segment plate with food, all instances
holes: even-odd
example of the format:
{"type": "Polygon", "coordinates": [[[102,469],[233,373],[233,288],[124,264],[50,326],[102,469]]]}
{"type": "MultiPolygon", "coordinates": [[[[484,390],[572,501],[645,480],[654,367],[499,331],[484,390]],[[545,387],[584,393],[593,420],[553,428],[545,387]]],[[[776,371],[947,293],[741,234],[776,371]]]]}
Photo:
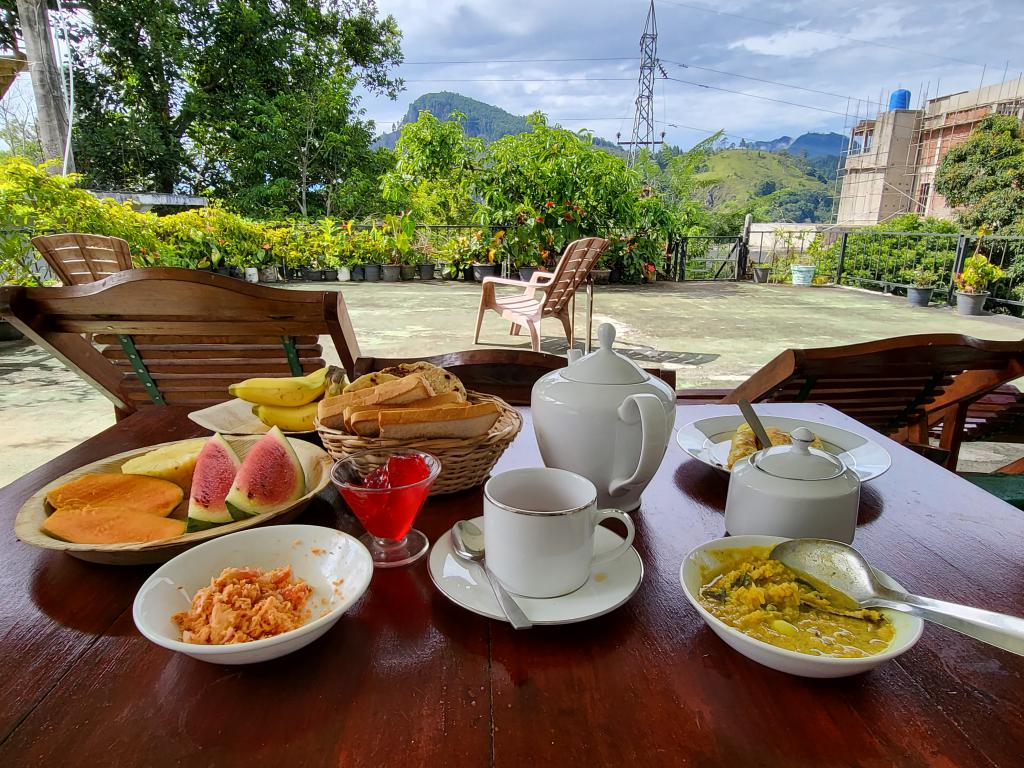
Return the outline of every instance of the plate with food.
{"type": "MultiPolygon", "coordinates": [[[[887,471],[891,464],[891,458],[884,447],[861,435],[831,425],[805,420],[760,413],[760,417],[774,446],[791,444],[790,432],[799,427],[805,427],[815,435],[813,446],[835,455],[857,474],[862,482],[872,480],[887,471]]],[[[706,418],[685,425],[677,431],[676,443],[692,457],[723,472],[729,472],[735,463],[755,452],[756,446],[753,433],[741,414],[706,418]]]]}
{"type": "MultiPolygon", "coordinates": [[[[851,599],[833,590],[819,589],[779,562],[769,559],[772,548],[788,539],[773,536],[741,535],[710,541],[695,548],[684,559],[679,572],[683,593],[712,631],[729,646],[756,662],[783,672],[806,677],[829,678],[848,676],[873,669],[911,649],[923,633],[923,621],[915,616],[887,609],[860,609],[851,599]]],[[[902,591],[903,587],[882,572],[875,570],[876,576],[885,586],[902,591]]]]}
{"type": "Polygon", "coordinates": [[[305,434],[314,432],[318,403],[325,397],[340,394],[349,383],[345,371],[337,366],[327,366],[304,376],[292,377],[271,377],[251,378],[227,387],[232,399],[189,413],[189,419],[205,428],[223,435],[240,435],[265,434],[275,425],[285,434],[305,434]]]}
{"type": "Polygon", "coordinates": [[[292,520],[329,482],[333,460],[320,446],[286,436],[274,427],[265,436],[215,436],[172,442],[126,452],[84,466],[53,481],[28,498],[15,519],[15,533],[21,541],[48,549],[62,550],[81,559],[108,564],[160,563],[205,540],[272,521],[292,520]]]}
{"type": "Polygon", "coordinates": [[[328,631],[367,589],[374,571],[369,552],[355,538],[331,528],[307,525],[278,525],[234,533],[205,543],[175,557],[155,571],[140,588],[133,605],[133,618],[140,633],[156,644],[200,660],[221,664],[246,664],[277,658],[307,645],[328,631]]]}
{"type": "Polygon", "coordinates": [[[450,493],[480,484],[523,426],[520,414],[500,398],[467,390],[459,378],[446,369],[422,361],[404,364],[365,375],[355,380],[338,395],[327,396],[318,403],[316,426],[324,445],[335,459],[342,460],[355,453],[368,450],[416,449],[435,455],[442,463],[442,472],[431,488],[431,495],[450,493]]]}

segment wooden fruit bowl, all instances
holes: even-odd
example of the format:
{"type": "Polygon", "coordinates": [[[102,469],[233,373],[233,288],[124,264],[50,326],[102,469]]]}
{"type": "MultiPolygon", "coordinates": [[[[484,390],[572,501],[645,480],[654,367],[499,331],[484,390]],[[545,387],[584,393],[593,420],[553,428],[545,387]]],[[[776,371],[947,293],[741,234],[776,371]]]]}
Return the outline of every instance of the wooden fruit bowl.
{"type": "MultiPolygon", "coordinates": [[[[313,497],[328,485],[333,461],[323,449],[309,442],[288,438],[303,468],[306,479],[306,494],[297,500],[262,514],[208,529],[154,542],[97,545],[66,542],[49,536],[40,528],[53,509],[46,501],[46,495],[51,489],[87,474],[119,472],[122,465],[130,459],[171,443],[164,443],[121,453],[76,469],[44,486],[25,502],[17,514],[14,528],[16,536],[23,542],[47,549],[62,550],[73,556],[90,562],[119,565],[149,564],[166,562],[181,552],[205,541],[233,532],[273,522],[283,523],[292,520],[306,507],[313,497]]],[[[261,436],[224,436],[240,458],[244,457],[261,436]]],[[[187,496],[169,517],[183,520],[187,517],[188,501],[187,496]]]]}

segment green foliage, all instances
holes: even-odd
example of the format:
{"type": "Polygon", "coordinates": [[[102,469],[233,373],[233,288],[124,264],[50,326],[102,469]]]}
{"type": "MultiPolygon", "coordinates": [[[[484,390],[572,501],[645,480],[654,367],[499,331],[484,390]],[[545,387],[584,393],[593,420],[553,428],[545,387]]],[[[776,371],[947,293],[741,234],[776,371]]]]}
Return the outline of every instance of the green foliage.
{"type": "Polygon", "coordinates": [[[967,140],[951,148],[944,157],[936,175],[936,190],[945,197],[949,204],[958,209],[958,219],[965,228],[975,230],[983,226],[997,234],[1024,234],[1024,134],[1020,121],[1014,116],[993,114],[982,119],[967,140]]]}
{"type": "Polygon", "coordinates": [[[524,265],[559,254],[569,242],[584,236],[604,236],[627,244],[619,251],[624,272],[631,279],[640,280],[647,264],[662,265],[667,235],[677,227],[677,221],[660,198],[644,187],[639,172],[627,168],[623,160],[594,146],[588,133],[579,134],[548,125],[543,115],[537,113],[528,117],[532,131],[500,139],[487,146],[479,172],[473,177],[472,190],[481,201],[476,217],[480,224],[506,226],[510,231],[521,228],[508,239],[516,263],[524,265]]]}
{"type": "Polygon", "coordinates": [[[1004,276],[1004,271],[997,266],[992,264],[985,255],[977,252],[965,260],[963,271],[955,276],[956,285],[959,291],[969,294],[983,293],[991,283],[1000,279],[1004,276]]]}
{"type": "Polygon", "coordinates": [[[355,84],[394,96],[401,83],[388,73],[401,60],[399,31],[392,16],[379,17],[373,0],[314,0],[310,2],[263,0],[122,0],[117,3],[89,0],[81,5],[88,12],[75,16],[77,44],[75,157],[90,186],[102,188],[209,191],[249,212],[272,216],[285,212],[360,212],[380,206],[356,199],[365,194],[379,202],[374,186],[364,183],[381,172],[379,155],[370,151],[372,126],[361,119],[352,91],[355,84]]]}
{"type": "Polygon", "coordinates": [[[914,287],[923,288],[928,288],[933,287],[939,282],[940,276],[938,272],[926,268],[922,266],[919,266],[909,272],[910,282],[914,287]]]}
{"type": "Polygon", "coordinates": [[[481,140],[465,136],[463,125],[464,116],[456,112],[443,122],[428,111],[421,111],[417,120],[404,126],[396,146],[394,167],[381,178],[383,197],[390,202],[412,212],[416,219],[428,223],[461,223],[469,221],[475,207],[468,190],[483,146],[481,140]]]}

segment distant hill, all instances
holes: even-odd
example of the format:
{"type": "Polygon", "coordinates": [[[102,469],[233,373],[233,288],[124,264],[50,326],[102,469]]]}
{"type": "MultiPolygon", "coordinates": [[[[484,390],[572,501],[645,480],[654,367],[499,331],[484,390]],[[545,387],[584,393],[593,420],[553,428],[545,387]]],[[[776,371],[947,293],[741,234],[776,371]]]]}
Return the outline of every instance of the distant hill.
{"type": "Polygon", "coordinates": [[[768,220],[819,221],[826,218],[830,209],[831,186],[818,173],[811,163],[787,152],[740,148],[732,148],[716,152],[709,157],[706,170],[696,176],[698,183],[704,182],[704,203],[713,209],[725,206],[743,207],[753,203],[759,206],[768,220]]]}
{"type": "Polygon", "coordinates": [[[847,137],[841,134],[831,132],[829,133],[805,133],[794,139],[788,136],[784,136],[768,141],[742,142],[739,147],[774,152],[784,151],[794,155],[805,154],[807,158],[813,158],[827,156],[839,156],[847,147],[847,137]]]}
{"type": "MultiPolygon", "coordinates": [[[[467,135],[480,138],[489,143],[505,136],[529,131],[525,117],[512,114],[500,108],[457,93],[444,91],[424,94],[413,101],[398,126],[378,138],[374,145],[393,149],[398,139],[401,126],[416,121],[420,112],[426,110],[442,121],[446,119],[457,110],[466,116],[464,127],[467,135]]],[[[615,153],[621,152],[620,148],[614,143],[595,136],[594,144],[615,153]]]]}

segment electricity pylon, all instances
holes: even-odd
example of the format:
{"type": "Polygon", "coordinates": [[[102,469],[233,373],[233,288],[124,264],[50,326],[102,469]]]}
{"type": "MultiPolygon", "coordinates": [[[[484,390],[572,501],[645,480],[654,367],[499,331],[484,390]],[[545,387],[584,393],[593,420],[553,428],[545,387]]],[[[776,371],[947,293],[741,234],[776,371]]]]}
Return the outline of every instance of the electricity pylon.
{"type": "Polygon", "coordinates": [[[663,143],[664,133],[656,141],[653,100],[656,72],[664,73],[657,59],[657,27],[654,0],[651,0],[643,33],[640,40],[641,57],[638,84],[638,93],[635,104],[636,108],[631,140],[617,142],[622,146],[627,147],[627,164],[632,166],[644,147],[648,147],[653,154],[655,146],[663,143]]]}

